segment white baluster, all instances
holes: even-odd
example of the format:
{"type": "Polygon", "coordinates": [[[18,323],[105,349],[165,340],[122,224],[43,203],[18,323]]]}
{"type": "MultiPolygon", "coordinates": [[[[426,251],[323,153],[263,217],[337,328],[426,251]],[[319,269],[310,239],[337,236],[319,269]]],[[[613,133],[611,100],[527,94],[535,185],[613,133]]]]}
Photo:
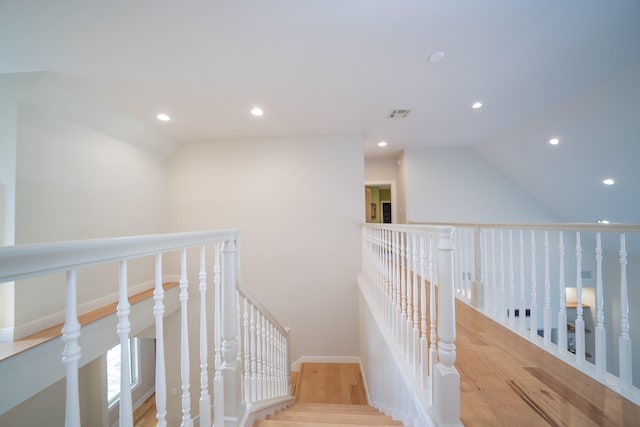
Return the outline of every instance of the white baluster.
{"type": "Polygon", "coordinates": [[[630,336],[629,309],[629,304],[627,282],[627,258],[625,233],[620,233],[620,257],[621,279],[620,285],[621,287],[621,334],[619,340],[619,354],[620,376],[620,388],[623,393],[629,392],[632,387],[632,344],[630,336]]]}
{"type": "Polygon", "coordinates": [[[271,323],[267,321],[266,325],[265,332],[266,341],[265,339],[266,347],[266,384],[266,395],[269,399],[273,397],[271,385],[272,385],[272,363],[271,328],[271,323]]]}
{"type": "Polygon", "coordinates": [[[429,253],[428,257],[430,289],[429,295],[430,295],[429,309],[430,323],[430,334],[429,339],[430,343],[429,362],[429,373],[431,380],[431,391],[432,389],[431,398],[433,404],[433,382],[435,365],[437,360],[437,355],[436,342],[437,338],[436,329],[436,318],[435,293],[436,271],[436,267],[433,255],[435,251],[435,247],[436,243],[433,235],[429,235],[429,253]]]}
{"type": "Polygon", "coordinates": [[[80,427],[80,409],[78,375],[79,361],[81,357],[81,348],[79,344],[79,338],[81,334],[81,327],[78,321],[77,308],[77,277],[76,270],[67,271],[66,306],[65,322],[62,332],[62,339],[65,344],[62,354],[62,362],[65,368],[66,378],[66,394],[65,427],[80,427]]]}
{"type": "Polygon", "coordinates": [[[579,367],[584,364],[585,356],[585,326],[583,318],[582,293],[582,258],[581,237],[580,232],[576,232],[576,276],[577,298],[577,304],[575,325],[576,347],[576,361],[579,367]]]}
{"type": "Polygon", "coordinates": [[[471,302],[474,307],[480,308],[484,308],[484,294],[483,273],[482,275],[484,265],[482,255],[482,235],[480,227],[474,227],[473,236],[474,247],[473,251],[474,275],[474,280],[472,284],[471,297],[471,302]]]}
{"type": "Polygon", "coordinates": [[[438,422],[443,425],[460,425],[460,377],[454,365],[456,354],[455,297],[453,276],[454,272],[452,238],[451,232],[441,232],[438,238],[438,247],[437,251],[438,257],[438,351],[439,363],[435,366],[434,379],[434,408],[438,422]]]}
{"type": "Polygon", "coordinates": [[[520,230],[519,236],[520,252],[520,291],[519,318],[519,325],[520,333],[524,335],[526,328],[526,290],[525,283],[524,260],[524,235],[523,230],[520,230]]]}
{"type": "Polygon", "coordinates": [[[606,342],[606,332],[604,324],[604,298],[603,289],[602,258],[601,233],[597,231],[596,236],[596,309],[595,347],[595,356],[596,372],[600,379],[604,379],[606,372],[606,355],[607,351],[606,342]]]}
{"type": "Polygon", "coordinates": [[[243,374],[244,380],[244,393],[246,402],[253,402],[251,384],[251,372],[250,365],[251,367],[250,357],[251,349],[250,338],[251,338],[249,326],[249,305],[246,295],[243,299],[243,342],[244,364],[244,370],[243,374]]]}
{"type": "Polygon", "coordinates": [[[121,348],[121,377],[119,419],[121,427],[133,427],[133,412],[131,391],[130,346],[129,336],[131,329],[131,325],[129,319],[130,307],[128,295],[127,260],[120,261],[119,278],[119,303],[117,308],[118,320],[117,332],[119,336],[121,348]]]}
{"type": "Polygon", "coordinates": [[[512,330],[516,329],[515,311],[516,305],[515,296],[514,273],[514,249],[513,234],[513,230],[509,229],[509,286],[510,290],[509,309],[509,322],[512,330]]]}
{"type": "Polygon", "coordinates": [[[496,275],[497,271],[496,266],[496,246],[495,229],[492,229],[491,232],[491,274],[492,272],[491,281],[491,296],[489,300],[490,313],[492,318],[497,318],[497,302],[496,304],[497,296],[497,279],[496,275]]]}
{"type": "MultiPolygon", "coordinates": [[[[241,309],[240,302],[241,298],[240,295],[239,290],[236,289],[236,306],[237,328],[236,330],[238,334],[237,359],[239,364],[238,368],[239,370],[243,367],[241,366],[242,362],[242,353],[243,349],[242,347],[243,343],[242,341],[241,334],[243,329],[242,326],[241,309]]],[[[239,376],[242,377],[242,372],[239,372],[239,376]]]]}
{"type": "Polygon", "coordinates": [[[484,309],[485,314],[489,315],[490,309],[490,293],[489,272],[490,258],[488,249],[489,233],[489,229],[481,230],[482,250],[481,260],[482,288],[482,306],[484,309]]]}
{"type": "Polygon", "coordinates": [[[167,424],[166,419],[167,412],[166,407],[166,370],[165,365],[164,334],[163,319],[165,310],[164,303],[164,295],[162,269],[162,254],[158,253],[155,258],[155,287],[153,296],[154,300],[154,308],[156,339],[156,353],[155,386],[156,414],[157,422],[157,427],[166,427],[167,424]]]}
{"type": "Polygon", "coordinates": [[[263,392],[263,384],[264,380],[263,373],[263,365],[262,361],[263,355],[262,348],[262,337],[261,333],[262,323],[262,317],[260,311],[256,308],[256,348],[257,380],[256,389],[257,387],[256,396],[257,396],[256,400],[259,401],[264,399],[263,392]]]}
{"type": "Polygon", "coordinates": [[[419,236],[414,233],[412,241],[413,267],[414,276],[413,277],[413,335],[412,339],[413,349],[413,353],[412,361],[414,368],[414,375],[419,375],[420,352],[419,339],[420,341],[419,322],[419,282],[418,280],[419,268],[418,240],[419,236]]]}
{"type": "Polygon", "coordinates": [[[564,234],[561,230],[559,233],[559,295],[560,303],[559,301],[558,328],[558,350],[561,356],[565,355],[567,351],[567,327],[566,298],[565,267],[564,261],[565,255],[564,239],[563,238],[564,234]]]}
{"type": "Polygon", "coordinates": [[[537,339],[538,320],[537,313],[537,286],[536,273],[537,269],[536,264],[536,251],[535,234],[535,230],[531,230],[531,293],[530,316],[530,335],[532,339],[537,339]]]}
{"type": "Polygon", "coordinates": [[[211,425],[211,402],[208,390],[208,361],[207,326],[206,303],[206,293],[207,287],[206,276],[205,246],[202,246],[200,252],[200,265],[199,280],[200,302],[200,384],[201,390],[199,402],[200,420],[201,424],[207,426],[211,425]]]}
{"type": "Polygon", "coordinates": [[[400,236],[401,266],[400,264],[401,279],[400,283],[401,301],[401,314],[399,328],[399,335],[401,342],[401,350],[406,359],[407,355],[407,337],[406,330],[407,308],[407,289],[406,276],[407,272],[405,239],[406,237],[405,233],[401,232],[400,236]]]}
{"type": "Polygon", "coordinates": [[[498,309],[499,315],[498,317],[502,323],[506,322],[507,309],[506,308],[506,300],[505,277],[505,271],[504,248],[504,230],[500,228],[500,289],[498,301],[498,309]]]}
{"type": "Polygon", "coordinates": [[[395,304],[396,305],[395,312],[393,335],[398,345],[401,345],[401,336],[400,329],[402,313],[401,302],[401,282],[400,277],[401,273],[400,264],[401,256],[400,251],[399,232],[394,232],[395,248],[395,274],[394,278],[395,304]]]}
{"type": "Polygon", "coordinates": [[[256,363],[257,361],[256,338],[256,317],[255,308],[253,304],[250,307],[250,342],[251,364],[251,383],[250,387],[251,391],[251,401],[253,402],[258,400],[257,391],[257,367],[256,363]]]}
{"type": "Polygon", "coordinates": [[[421,317],[420,330],[421,334],[420,343],[420,350],[421,358],[420,360],[421,372],[420,376],[422,389],[425,389],[427,385],[427,378],[429,374],[428,361],[427,336],[427,320],[426,316],[427,310],[426,295],[426,279],[427,275],[426,260],[426,242],[427,236],[423,234],[420,237],[420,291],[420,313],[421,317]]]}
{"type": "Polygon", "coordinates": [[[548,346],[551,345],[551,310],[550,279],[550,275],[549,260],[550,252],[548,231],[545,229],[544,236],[544,241],[545,261],[544,269],[545,301],[543,318],[544,344],[548,346]]]}
{"type": "Polygon", "coordinates": [[[215,367],[214,380],[214,426],[224,426],[225,413],[224,394],[224,381],[222,373],[222,315],[222,291],[221,274],[220,251],[221,253],[220,243],[215,243],[214,266],[214,290],[215,294],[214,321],[214,349],[215,353],[214,358],[215,367]]]}
{"type": "Polygon", "coordinates": [[[268,364],[267,357],[268,359],[267,344],[267,340],[266,329],[267,331],[266,322],[266,318],[261,312],[261,332],[262,354],[262,391],[263,399],[268,399],[269,397],[267,388],[268,382],[268,364]]]}
{"type": "Polygon", "coordinates": [[[181,427],[191,427],[193,423],[190,412],[191,407],[190,394],[190,368],[189,349],[188,326],[188,314],[187,310],[188,296],[187,263],[187,251],[185,247],[181,252],[181,265],[180,290],[179,298],[181,305],[181,356],[180,360],[181,364],[182,404],[182,412],[181,427]]]}

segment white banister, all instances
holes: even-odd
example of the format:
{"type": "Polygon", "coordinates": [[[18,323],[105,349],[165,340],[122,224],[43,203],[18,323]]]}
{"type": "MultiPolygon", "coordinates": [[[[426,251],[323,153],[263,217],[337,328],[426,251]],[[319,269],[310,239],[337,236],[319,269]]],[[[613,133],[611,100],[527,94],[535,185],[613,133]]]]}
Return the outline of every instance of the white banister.
{"type": "Polygon", "coordinates": [[[156,357],[155,382],[156,417],[158,421],[157,427],[166,427],[167,423],[166,418],[167,413],[166,404],[166,379],[164,335],[164,325],[163,321],[165,309],[164,302],[164,293],[162,277],[162,254],[158,253],[155,257],[155,285],[153,297],[154,299],[154,308],[156,339],[156,357]]]}
{"type": "MultiPolygon", "coordinates": [[[[131,336],[155,325],[155,395],[157,426],[166,427],[169,420],[180,420],[180,426],[192,427],[196,418],[199,426],[211,425],[212,408],[215,426],[236,427],[255,412],[274,405],[285,405],[293,401],[289,398],[290,364],[288,333],[260,303],[251,297],[243,286],[237,254],[239,250],[239,231],[223,230],[163,235],[15,246],[0,248],[0,277],[9,282],[61,272],[67,273],[65,322],[61,339],[64,343],[62,363],[66,377],[65,424],[69,427],[78,427],[81,422],[80,415],[87,409],[81,406],[78,373],[81,356],[77,298],[79,287],[77,271],[95,265],[119,264],[116,317],[120,356],[119,426],[133,426],[131,336]],[[171,396],[179,395],[168,405],[164,317],[176,310],[180,311],[178,363],[169,369],[179,371],[181,394],[172,391],[171,396]],[[188,256],[199,249],[198,291],[199,295],[199,317],[199,334],[190,343],[188,331],[188,256]],[[128,262],[137,260],[155,261],[155,268],[147,273],[153,287],[136,294],[135,300],[129,301],[128,262]],[[175,290],[167,293],[163,275],[163,254],[179,250],[179,295],[174,300],[175,290]],[[213,246],[213,275],[214,297],[207,293],[208,270],[206,260],[208,246],[213,246]],[[198,404],[191,406],[190,373],[199,376],[198,404]],[[214,348],[213,397],[209,390],[209,344],[214,348]],[[190,352],[199,351],[197,360],[191,365],[190,352]],[[260,364],[261,382],[257,385],[257,364],[260,364]],[[168,407],[180,408],[180,412],[168,414],[168,407]],[[258,390],[265,402],[256,403],[258,390]],[[143,313],[152,306],[152,317],[143,313]],[[261,328],[256,331],[256,318],[261,328]],[[153,301],[146,301],[151,292],[153,301]],[[211,315],[211,300],[215,306],[211,315]],[[167,302],[166,295],[173,296],[167,302]]],[[[113,343],[91,336],[89,357],[102,354],[102,345],[107,350],[113,343]]],[[[54,382],[64,376],[56,371],[51,378],[54,382]]],[[[17,376],[8,380],[5,385],[18,382],[17,376]]],[[[8,408],[21,402],[3,402],[8,408]]],[[[148,363],[144,358],[135,363],[148,363]]],[[[143,271],[136,269],[136,278],[143,271]]],[[[86,329],[96,330],[93,324],[86,329]]]]}
{"type": "Polygon", "coordinates": [[[419,236],[417,234],[413,234],[412,243],[412,252],[413,256],[412,260],[413,270],[413,321],[412,346],[413,348],[411,361],[414,367],[414,375],[418,376],[419,372],[420,351],[419,312],[419,300],[421,296],[419,293],[419,281],[418,277],[419,273],[419,255],[418,251],[419,249],[418,240],[419,236]]]}
{"type": "Polygon", "coordinates": [[[129,320],[130,308],[128,297],[128,292],[127,261],[123,259],[120,263],[119,274],[119,303],[117,307],[118,319],[117,332],[120,340],[121,352],[120,381],[120,397],[119,418],[120,426],[129,427],[133,427],[133,409],[131,391],[130,343],[129,339],[130,337],[131,325],[129,320]]]}
{"type": "Polygon", "coordinates": [[[188,315],[187,311],[188,301],[187,259],[187,251],[184,247],[181,251],[181,263],[180,292],[179,297],[181,305],[181,324],[180,357],[181,389],[182,390],[181,399],[181,406],[182,412],[181,427],[191,427],[193,423],[191,416],[190,383],[190,370],[189,349],[188,326],[188,315]]]}
{"type": "Polygon", "coordinates": [[[627,283],[627,263],[626,240],[625,233],[620,233],[620,288],[621,320],[621,334],[619,340],[620,390],[624,393],[629,392],[632,386],[632,361],[631,354],[632,348],[630,334],[629,311],[629,303],[627,283]]]}
{"type": "MultiPolygon", "coordinates": [[[[437,361],[437,350],[436,345],[437,335],[436,330],[437,326],[436,321],[435,287],[436,283],[436,264],[433,255],[436,243],[432,235],[429,235],[429,252],[428,256],[430,289],[429,294],[430,298],[429,305],[429,322],[430,326],[429,337],[429,343],[430,347],[429,354],[429,374],[433,382],[435,366],[437,361]]],[[[433,389],[433,384],[431,384],[431,388],[433,389]]]]}
{"type": "Polygon", "coordinates": [[[427,387],[427,379],[429,374],[427,340],[427,306],[426,289],[427,267],[426,254],[427,248],[426,235],[422,234],[420,236],[420,293],[421,297],[420,302],[420,314],[421,318],[420,329],[421,334],[420,341],[420,352],[421,356],[420,363],[421,368],[420,377],[420,383],[423,390],[427,387]]]}
{"type": "Polygon", "coordinates": [[[81,332],[81,327],[78,321],[77,306],[77,275],[76,270],[68,270],[67,275],[66,298],[66,312],[65,323],[62,332],[62,339],[65,345],[62,355],[62,362],[65,366],[66,380],[66,394],[65,427],[80,427],[80,408],[79,393],[78,372],[79,362],[81,355],[81,348],[79,345],[79,339],[81,332]]]}
{"type": "Polygon", "coordinates": [[[205,251],[204,244],[200,249],[200,265],[199,280],[200,302],[200,388],[201,388],[199,404],[200,425],[211,426],[211,401],[208,390],[208,361],[207,326],[207,313],[206,308],[207,304],[206,297],[207,284],[206,280],[207,276],[206,270],[205,251]]]}
{"type": "Polygon", "coordinates": [[[491,284],[490,288],[491,294],[488,300],[489,313],[490,313],[492,317],[496,318],[498,317],[497,306],[497,299],[498,295],[497,288],[497,279],[496,256],[496,241],[495,230],[491,229],[491,284]]]}

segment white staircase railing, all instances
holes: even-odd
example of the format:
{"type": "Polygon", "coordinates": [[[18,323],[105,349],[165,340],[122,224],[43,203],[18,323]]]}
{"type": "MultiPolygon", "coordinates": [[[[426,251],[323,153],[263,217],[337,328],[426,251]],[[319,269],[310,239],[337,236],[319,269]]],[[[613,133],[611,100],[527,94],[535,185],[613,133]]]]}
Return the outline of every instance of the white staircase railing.
{"type": "MultiPolygon", "coordinates": [[[[66,426],[80,426],[82,397],[78,387],[78,372],[82,355],[80,340],[83,329],[78,322],[77,288],[91,283],[78,283],[78,271],[95,264],[119,263],[119,297],[117,309],[117,333],[121,347],[120,426],[133,426],[133,416],[130,377],[130,357],[129,340],[132,329],[128,291],[128,261],[151,256],[155,262],[155,270],[148,275],[155,275],[153,316],[155,320],[156,354],[156,372],[155,389],[158,426],[167,426],[167,372],[164,337],[165,293],[163,286],[163,260],[178,252],[180,271],[180,322],[181,426],[192,426],[196,418],[200,426],[211,425],[212,412],[216,426],[234,426],[246,424],[255,410],[290,401],[288,332],[242,287],[239,272],[238,252],[240,233],[235,230],[214,231],[17,246],[0,248],[0,283],[63,272],[67,275],[66,298],[66,316],[62,334],[64,345],[62,360],[66,373],[66,426]],[[188,262],[199,266],[198,285],[200,304],[199,346],[193,346],[188,329],[189,322],[188,303],[197,293],[190,290],[188,262]],[[213,406],[209,392],[209,364],[208,339],[214,341],[213,406]],[[189,383],[192,370],[200,373],[199,395],[189,383]],[[199,367],[190,366],[190,350],[199,349],[199,367]],[[214,307],[207,303],[207,293],[213,283],[214,307]],[[192,395],[198,402],[198,414],[192,414],[192,395]],[[213,332],[208,329],[207,317],[214,318],[213,332]],[[195,262],[188,260],[196,252],[195,262]],[[213,308],[213,317],[208,314],[213,308]]],[[[13,386],[3,380],[2,388],[9,389],[13,386]]]]}
{"type": "Polygon", "coordinates": [[[441,227],[365,224],[363,228],[363,272],[359,279],[361,292],[367,308],[365,313],[361,313],[361,335],[361,355],[371,403],[409,425],[460,425],[460,377],[455,367],[456,349],[454,266],[453,227],[441,227]]]}
{"type": "Polygon", "coordinates": [[[457,250],[455,261],[455,284],[457,297],[471,304],[485,314],[634,402],[640,405],[640,372],[633,373],[633,358],[632,337],[640,328],[640,287],[640,226],[619,224],[599,225],[591,224],[451,224],[438,223],[429,225],[455,227],[454,244],[457,250]]]}

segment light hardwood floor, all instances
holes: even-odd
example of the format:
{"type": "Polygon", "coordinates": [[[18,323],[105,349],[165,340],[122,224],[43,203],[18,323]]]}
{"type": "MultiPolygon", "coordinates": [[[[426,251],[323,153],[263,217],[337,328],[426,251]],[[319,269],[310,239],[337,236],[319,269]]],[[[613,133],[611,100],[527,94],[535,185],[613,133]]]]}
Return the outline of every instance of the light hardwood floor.
{"type": "Polygon", "coordinates": [[[298,384],[296,396],[296,402],[303,403],[321,403],[366,405],[367,402],[364,385],[358,364],[314,363],[304,363],[299,374],[298,384]]]}
{"type": "Polygon", "coordinates": [[[457,355],[456,366],[461,376],[461,421],[467,426],[640,426],[640,407],[627,400],[497,323],[460,301],[456,301],[457,329],[457,355]]]}

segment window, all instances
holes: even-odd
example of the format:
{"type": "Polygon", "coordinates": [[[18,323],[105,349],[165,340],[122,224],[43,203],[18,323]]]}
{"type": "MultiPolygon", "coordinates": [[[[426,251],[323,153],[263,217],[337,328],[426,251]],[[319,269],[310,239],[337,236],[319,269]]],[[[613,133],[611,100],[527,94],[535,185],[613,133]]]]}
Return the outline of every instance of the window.
{"type": "MultiPolygon", "coordinates": [[[[120,394],[121,351],[121,346],[118,344],[107,352],[107,388],[108,404],[110,408],[118,402],[119,402],[120,394]]],[[[129,342],[130,350],[130,357],[131,384],[132,390],[139,382],[139,346],[137,338],[131,338],[129,342]]]]}

